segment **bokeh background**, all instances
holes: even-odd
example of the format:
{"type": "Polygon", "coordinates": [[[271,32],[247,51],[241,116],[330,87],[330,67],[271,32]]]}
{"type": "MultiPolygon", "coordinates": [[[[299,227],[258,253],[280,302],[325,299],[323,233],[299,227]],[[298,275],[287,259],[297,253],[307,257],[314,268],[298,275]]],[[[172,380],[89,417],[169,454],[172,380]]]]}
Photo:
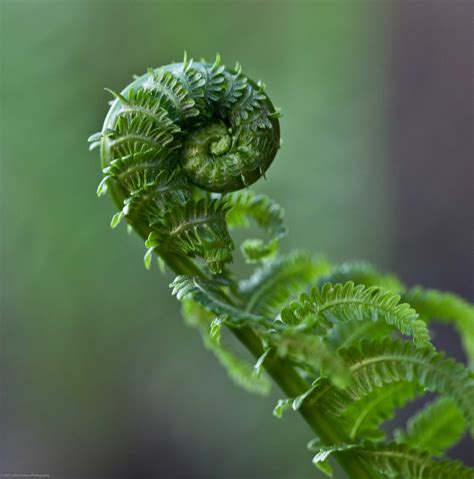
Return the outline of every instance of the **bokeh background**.
{"type": "MultiPolygon", "coordinates": [[[[171,278],[143,268],[144,245],[137,237],[108,228],[113,206],[109,198],[98,200],[94,192],[100,178],[97,154],[87,152],[86,137],[100,129],[109,98],[103,86],[119,90],[148,67],[181,59],[184,49],[195,58],[213,58],[217,50],[229,66],[240,60],[248,76],[264,79],[273,102],[283,108],[283,147],[269,172],[268,180],[254,187],[273,196],[286,207],[290,235],[284,248],[300,247],[322,252],[333,260],[364,258],[401,275],[406,282],[450,289],[474,301],[473,130],[473,2],[467,1],[344,1],[216,2],[0,1],[1,116],[1,288],[0,359],[0,473],[43,473],[57,479],[202,479],[303,479],[317,477],[304,444],[312,435],[297,415],[289,414],[278,422],[270,414],[279,391],[267,398],[250,395],[233,385],[212,356],[203,349],[198,333],[185,327],[167,285],[171,278]]],[[[438,344],[463,361],[458,339],[449,328],[436,328],[438,344]]],[[[450,454],[472,464],[472,444],[466,440],[450,454]]]]}

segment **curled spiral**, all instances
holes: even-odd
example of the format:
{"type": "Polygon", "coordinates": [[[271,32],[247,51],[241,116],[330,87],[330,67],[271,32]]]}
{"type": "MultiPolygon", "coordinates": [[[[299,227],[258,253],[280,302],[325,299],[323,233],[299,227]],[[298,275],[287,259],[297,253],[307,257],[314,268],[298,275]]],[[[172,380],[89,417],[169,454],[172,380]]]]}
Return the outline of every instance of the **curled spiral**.
{"type": "Polygon", "coordinates": [[[183,62],[163,66],[137,78],[120,93],[112,92],[115,98],[105,119],[102,131],[90,137],[91,149],[99,145],[104,176],[98,188],[99,196],[109,189],[119,209],[111,223],[115,227],[123,217],[143,236],[148,238],[146,243],[150,250],[162,255],[171,254],[203,258],[212,272],[220,272],[225,264],[231,262],[233,245],[228,232],[225,216],[229,208],[225,200],[225,194],[247,187],[263,176],[273,160],[280,145],[279,114],[265,93],[265,85],[260,82],[256,83],[243,75],[238,64],[234,70],[225,69],[218,54],[213,64],[188,60],[185,55],[183,62]]]}

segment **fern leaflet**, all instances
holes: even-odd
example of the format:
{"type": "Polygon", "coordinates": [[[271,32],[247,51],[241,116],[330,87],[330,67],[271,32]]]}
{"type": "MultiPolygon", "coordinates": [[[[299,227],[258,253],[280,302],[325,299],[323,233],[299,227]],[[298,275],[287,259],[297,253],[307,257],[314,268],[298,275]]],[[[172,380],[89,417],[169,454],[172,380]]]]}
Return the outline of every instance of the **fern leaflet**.
{"type": "Polygon", "coordinates": [[[474,368],[474,306],[470,304],[460,297],[452,293],[447,293],[431,289],[425,289],[420,287],[416,287],[404,292],[403,299],[412,304],[419,313],[429,319],[439,320],[445,322],[452,322],[459,331],[461,340],[469,360],[470,366],[474,368]]]}
{"type": "Polygon", "coordinates": [[[226,206],[217,200],[208,203],[203,199],[196,201],[192,199],[183,205],[176,204],[172,210],[166,212],[160,220],[151,226],[152,230],[145,244],[149,250],[170,251],[176,254],[192,257],[198,256],[204,258],[209,268],[216,273],[222,271],[224,265],[232,261],[233,244],[228,232],[225,220],[226,206]]]}
{"type": "Polygon", "coordinates": [[[399,304],[400,296],[376,287],[366,287],[362,285],[355,286],[354,282],[348,282],[343,285],[327,283],[321,288],[312,288],[310,295],[303,293],[298,299],[282,310],[281,317],[285,323],[294,325],[305,324],[311,327],[323,335],[337,323],[358,320],[370,319],[375,320],[379,318],[398,329],[401,333],[413,336],[414,343],[419,347],[430,345],[429,334],[425,323],[418,319],[418,314],[407,304],[399,304]]]}
{"type": "MultiPolygon", "coordinates": [[[[393,443],[383,444],[364,442],[360,444],[344,444],[320,448],[312,461],[317,467],[325,463],[331,454],[338,452],[352,451],[364,460],[379,473],[389,477],[404,479],[472,479],[474,472],[474,468],[465,467],[457,461],[445,460],[438,461],[432,460],[429,453],[393,443]]],[[[322,468],[323,471],[332,475],[329,469],[322,468]]]]}
{"type": "Polygon", "coordinates": [[[406,402],[412,400],[418,395],[422,393],[422,389],[417,383],[400,381],[386,384],[381,388],[374,389],[371,393],[356,402],[349,405],[346,411],[342,414],[341,419],[349,432],[351,439],[360,438],[366,438],[372,440],[379,440],[385,438],[385,433],[379,428],[384,422],[393,418],[397,408],[404,406],[406,402]]]}
{"type": "Polygon", "coordinates": [[[279,311],[281,307],[295,295],[314,281],[329,268],[328,263],[322,259],[302,252],[295,252],[266,263],[258,269],[254,273],[249,279],[240,282],[239,288],[244,299],[246,311],[273,318],[279,311]]]}
{"type": "Polygon", "coordinates": [[[284,212],[281,206],[263,194],[257,194],[249,190],[243,190],[229,194],[225,197],[229,210],[226,218],[230,229],[241,227],[246,228],[250,226],[250,217],[269,235],[270,239],[267,243],[261,240],[247,240],[243,243],[242,248],[249,262],[256,262],[273,256],[277,252],[279,243],[287,234],[287,230],[283,223],[284,212]]]}
{"type": "Polygon", "coordinates": [[[428,451],[435,455],[440,455],[459,441],[465,430],[466,425],[462,414],[454,401],[450,398],[442,397],[430,403],[409,420],[406,431],[396,430],[395,435],[398,443],[403,443],[412,447],[428,451]]]}
{"type": "Polygon", "coordinates": [[[429,348],[416,349],[410,342],[404,342],[387,338],[381,341],[363,341],[360,346],[341,350],[340,354],[345,364],[351,370],[353,382],[344,390],[338,390],[326,378],[320,378],[316,380],[306,397],[305,401],[315,407],[322,408],[335,415],[339,416],[352,404],[367,396],[374,391],[382,391],[385,385],[400,381],[415,382],[427,390],[437,392],[453,399],[461,411],[468,425],[472,427],[474,423],[474,375],[462,365],[451,359],[444,359],[444,354],[436,352],[429,348]]]}
{"type": "Polygon", "coordinates": [[[247,391],[259,394],[268,394],[271,388],[271,384],[268,378],[265,374],[258,374],[255,370],[254,366],[238,356],[232,351],[221,344],[220,337],[220,328],[222,323],[212,320],[213,316],[197,304],[190,300],[184,300],[182,310],[183,316],[187,324],[198,329],[202,335],[203,342],[207,349],[213,352],[220,363],[227,371],[232,380],[238,385],[247,391]]]}

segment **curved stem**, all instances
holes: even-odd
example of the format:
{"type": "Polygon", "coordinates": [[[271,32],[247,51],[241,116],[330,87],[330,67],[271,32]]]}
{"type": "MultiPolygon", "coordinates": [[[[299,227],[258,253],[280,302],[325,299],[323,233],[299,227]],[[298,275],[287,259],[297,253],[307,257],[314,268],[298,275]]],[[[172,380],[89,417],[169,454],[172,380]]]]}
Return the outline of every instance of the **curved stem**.
{"type": "MultiPolygon", "coordinates": [[[[305,420],[322,442],[329,445],[352,442],[350,436],[325,414],[320,412],[313,407],[303,404],[299,411],[305,420]]],[[[276,383],[288,397],[295,397],[307,391],[309,385],[293,367],[286,364],[277,357],[272,357],[265,360],[263,366],[276,383]]],[[[334,456],[344,470],[351,479],[375,479],[377,475],[370,466],[350,451],[336,452],[334,456]]],[[[195,275],[206,279],[206,275],[193,261],[186,257],[169,254],[165,256],[161,253],[163,258],[171,269],[177,274],[195,275]]],[[[241,342],[257,359],[263,352],[261,341],[249,327],[243,328],[230,328],[233,333],[241,342]]],[[[229,299],[222,293],[223,299],[231,303],[229,299]]]]}
{"type": "MultiPolygon", "coordinates": [[[[307,406],[303,404],[299,411],[305,420],[322,442],[328,445],[347,443],[351,442],[350,436],[325,414],[320,412],[313,407],[307,406]]],[[[265,360],[263,366],[267,372],[288,397],[295,397],[307,391],[309,385],[294,368],[285,364],[279,358],[273,357],[265,360]]],[[[351,479],[375,479],[376,475],[372,469],[350,451],[334,453],[335,458],[351,479]]],[[[260,340],[250,328],[232,329],[234,334],[257,359],[263,352],[260,340]]]]}

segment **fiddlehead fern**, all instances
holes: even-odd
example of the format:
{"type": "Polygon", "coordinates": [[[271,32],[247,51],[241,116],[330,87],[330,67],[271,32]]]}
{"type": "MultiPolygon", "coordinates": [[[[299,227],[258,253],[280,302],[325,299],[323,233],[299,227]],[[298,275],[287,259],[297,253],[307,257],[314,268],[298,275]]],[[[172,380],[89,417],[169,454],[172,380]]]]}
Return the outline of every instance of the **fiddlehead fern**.
{"type": "Polygon", "coordinates": [[[310,445],[317,450],[313,463],[327,474],[333,474],[327,458],[334,456],[352,479],[395,477],[419,479],[471,478],[473,471],[456,462],[435,459],[474,426],[474,377],[472,371],[435,350],[428,331],[429,319],[450,321],[461,331],[471,362],[473,355],[473,306],[455,295],[417,288],[408,290],[394,275],[383,275],[369,264],[358,262],[333,266],[317,256],[296,252],[279,256],[279,244],[286,234],[283,209],[267,196],[243,189],[265,174],[279,147],[278,113],[264,91],[264,86],[245,77],[238,65],[232,71],[223,67],[218,56],[213,64],[185,60],[153,70],[136,79],[120,93],[116,92],[101,132],[90,137],[91,147],[100,146],[103,177],[98,189],[99,196],[109,190],[118,208],[110,223],[115,228],[123,218],[146,240],[145,264],[149,266],[154,252],[178,275],[171,284],[175,296],[183,302],[183,314],[188,324],[199,329],[206,347],[213,352],[235,382],[249,391],[267,393],[271,384],[261,370],[266,370],[288,397],[279,401],[273,413],[278,417],[289,407],[300,412],[318,436],[310,445]],[[241,247],[246,261],[258,264],[251,277],[238,281],[225,266],[232,261],[233,243],[228,230],[249,225],[252,219],[270,238],[245,240],[241,247]],[[405,431],[386,431],[385,422],[394,416],[396,410],[428,390],[441,396],[410,420],[405,431]],[[232,351],[220,336],[223,327],[228,327],[256,358],[255,366],[232,351]],[[408,338],[403,342],[396,336],[401,333],[408,338]],[[203,261],[207,270],[193,260],[203,261]],[[432,420],[441,415],[445,421],[432,420]]]}
{"type": "Polygon", "coordinates": [[[148,72],[137,78],[120,93],[111,92],[115,97],[104,123],[102,131],[90,138],[92,147],[100,146],[104,177],[98,189],[99,195],[110,189],[119,209],[111,223],[115,227],[123,217],[143,235],[148,237],[147,245],[159,254],[171,254],[203,258],[212,272],[218,272],[232,260],[232,242],[227,232],[225,198],[211,199],[209,193],[226,193],[238,190],[252,184],[265,173],[275,156],[280,144],[279,115],[266,94],[264,84],[255,82],[243,75],[239,64],[233,70],[224,68],[218,55],[213,64],[188,60],[185,55],[183,62],[170,64],[148,72]]]}

